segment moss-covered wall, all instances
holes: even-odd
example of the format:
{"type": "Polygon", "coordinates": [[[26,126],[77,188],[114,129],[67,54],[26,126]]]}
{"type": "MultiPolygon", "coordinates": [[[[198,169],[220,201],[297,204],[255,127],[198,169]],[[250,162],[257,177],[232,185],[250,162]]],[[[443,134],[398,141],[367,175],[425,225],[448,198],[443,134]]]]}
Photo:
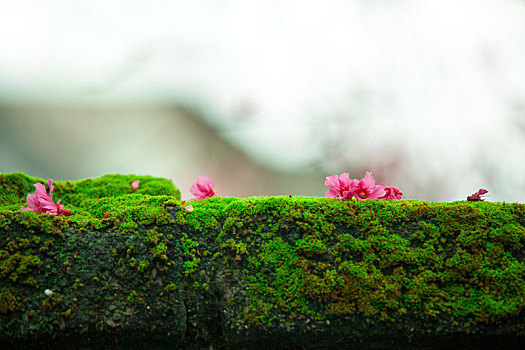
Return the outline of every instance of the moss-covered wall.
{"type": "Polygon", "coordinates": [[[0,340],[13,344],[29,340],[38,345],[54,339],[59,345],[80,340],[90,343],[122,341],[214,347],[277,345],[284,347],[344,347],[350,344],[368,346],[398,343],[429,346],[445,341],[479,341],[479,337],[496,337],[498,343],[525,339],[525,205],[519,203],[390,201],[383,200],[347,201],[326,198],[294,197],[213,198],[192,202],[193,211],[187,211],[180,201],[179,192],[168,180],[136,176],[109,175],[96,179],[55,183],[54,198],[73,211],[71,216],[63,217],[20,211],[26,195],[33,192],[32,183],[45,181],[17,173],[0,175],[0,340]],[[140,180],[140,190],[132,191],[129,184],[136,179],[140,180]],[[44,293],[45,288],[54,291],[50,297],[44,293]]]}

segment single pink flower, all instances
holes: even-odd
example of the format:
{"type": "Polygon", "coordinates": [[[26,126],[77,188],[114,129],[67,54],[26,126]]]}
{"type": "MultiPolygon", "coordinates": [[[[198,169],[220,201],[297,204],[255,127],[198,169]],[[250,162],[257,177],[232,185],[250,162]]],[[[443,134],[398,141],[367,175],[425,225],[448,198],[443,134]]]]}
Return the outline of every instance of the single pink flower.
{"type": "Polygon", "coordinates": [[[397,188],[392,186],[386,186],[384,187],[385,191],[385,195],[381,198],[383,199],[398,200],[400,200],[402,196],[402,192],[397,188]]]}
{"type": "Polygon", "coordinates": [[[480,197],[484,195],[489,192],[488,191],[484,189],[479,189],[478,191],[471,195],[467,197],[467,200],[470,201],[484,201],[484,198],[480,197]]]}
{"type": "Polygon", "coordinates": [[[325,182],[325,186],[328,186],[330,189],[326,192],[325,197],[334,198],[347,198],[347,199],[351,198],[351,194],[355,185],[355,182],[349,178],[349,173],[343,173],[339,176],[335,174],[331,176],[326,177],[325,182]]]}
{"type": "Polygon", "coordinates": [[[40,213],[44,213],[52,215],[64,215],[66,216],[71,214],[71,210],[63,208],[65,206],[60,204],[61,200],[60,200],[55,204],[52,198],[52,193],[54,188],[52,179],[48,179],[48,184],[50,191],[48,196],[46,189],[44,185],[36,182],[33,186],[34,186],[36,190],[33,194],[28,194],[26,198],[29,206],[25,209],[22,205],[20,210],[29,210],[36,211],[40,213]]]}
{"type": "Polygon", "coordinates": [[[139,185],[139,180],[134,180],[136,181],[132,182],[131,186],[132,190],[136,191],[137,189],[138,191],[139,185]]]}
{"type": "Polygon", "coordinates": [[[376,185],[371,172],[367,172],[361,181],[354,180],[355,185],[352,190],[351,197],[354,197],[359,200],[368,199],[380,199],[384,197],[386,193],[385,186],[384,184],[376,185]]]}
{"type": "Polygon", "coordinates": [[[202,176],[197,176],[197,183],[192,185],[190,188],[190,192],[194,195],[197,200],[213,197],[212,196],[216,195],[214,188],[214,183],[210,178],[202,176]]]}
{"type": "Polygon", "coordinates": [[[194,210],[192,209],[194,209],[192,205],[187,205],[185,208],[186,210],[190,212],[194,210]]]}

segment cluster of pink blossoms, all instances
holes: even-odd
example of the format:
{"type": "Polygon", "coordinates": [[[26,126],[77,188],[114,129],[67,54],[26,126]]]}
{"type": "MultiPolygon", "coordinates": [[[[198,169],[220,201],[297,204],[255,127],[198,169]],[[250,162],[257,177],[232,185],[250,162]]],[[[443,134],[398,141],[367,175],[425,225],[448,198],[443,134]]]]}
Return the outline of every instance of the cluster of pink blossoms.
{"type": "MultiPolygon", "coordinates": [[[[355,179],[350,179],[349,173],[336,174],[326,177],[325,184],[330,189],[326,192],[325,197],[333,198],[348,199],[354,198],[358,200],[369,199],[379,199],[400,200],[403,194],[398,188],[382,184],[376,185],[371,172],[366,172],[365,176],[361,180],[355,179]]],[[[48,183],[50,191],[48,196],[45,186],[40,183],[34,183],[35,192],[27,195],[28,208],[22,206],[20,210],[29,210],[52,215],[70,215],[71,211],[60,204],[61,200],[54,204],[52,197],[52,193],[54,188],[53,181],[49,178],[48,183]]],[[[214,183],[210,178],[203,176],[197,176],[197,182],[190,187],[190,192],[196,197],[192,200],[199,200],[209,198],[217,195],[214,189],[214,183]]],[[[479,191],[467,197],[467,201],[483,201],[482,196],[489,192],[484,189],[480,189],[479,191]]],[[[131,185],[132,190],[136,191],[139,187],[139,180],[135,180],[131,185]]],[[[193,205],[187,205],[185,210],[192,211],[193,205]]],[[[187,204],[184,200],[183,205],[187,204]]]]}
{"type": "MultiPolygon", "coordinates": [[[[326,193],[326,197],[349,199],[354,197],[359,200],[370,198],[371,199],[387,199],[400,200],[402,196],[402,192],[398,188],[381,184],[377,186],[371,173],[367,172],[362,180],[355,179],[351,180],[348,173],[344,173],[339,176],[333,175],[326,178],[325,185],[331,188],[326,193]]],[[[202,176],[197,176],[197,182],[190,187],[190,191],[195,197],[194,199],[198,200],[212,197],[216,195],[213,182],[210,178],[202,176]]]]}
{"type": "Polygon", "coordinates": [[[350,179],[349,173],[343,173],[340,175],[327,176],[324,184],[330,188],[326,193],[324,197],[347,199],[357,198],[357,200],[370,199],[385,199],[400,200],[402,196],[402,192],[398,188],[384,185],[385,184],[376,185],[372,173],[366,172],[365,176],[361,180],[355,179],[350,179]]]}
{"type": "Polygon", "coordinates": [[[48,196],[47,190],[44,185],[40,183],[36,183],[33,185],[36,189],[34,193],[28,194],[26,198],[29,206],[25,209],[22,205],[20,210],[27,210],[36,211],[40,213],[44,213],[52,215],[63,215],[67,216],[71,214],[71,209],[65,209],[63,205],[60,204],[61,200],[60,200],[55,204],[52,198],[52,193],[54,188],[52,179],[48,179],[48,184],[50,192],[48,196]]]}

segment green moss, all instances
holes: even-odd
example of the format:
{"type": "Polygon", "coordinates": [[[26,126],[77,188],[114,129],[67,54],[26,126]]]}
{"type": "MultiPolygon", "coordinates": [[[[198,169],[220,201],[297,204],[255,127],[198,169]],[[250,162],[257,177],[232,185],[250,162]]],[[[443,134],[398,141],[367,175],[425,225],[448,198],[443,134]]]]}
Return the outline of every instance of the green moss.
{"type": "Polygon", "coordinates": [[[40,267],[42,263],[39,257],[34,255],[22,255],[19,253],[10,254],[8,250],[0,250],[0,279],[7,277],[13,281],[16,281],[19,276],[28,273],[30,269],[36,267],[40,267]]]}
{"type": "Polygon", "coordinates": [[[130,303],[134,303],[139,301],[141,299],[138,297],[138,293],[134,290],[132,290],[129,294],[127,298],[127,301],[130,303]]]}
{"type": "Polygon", "coordinates": [[[149,267],[150,263],[148,260],[141,260],[137,269],[137,271],[142,272],[147,271],[145,270],[149,267]]]}
{"type": "Polygon", "coordinates": [[[162,233],[157,232],[157,228],[154,228],[147,231],[147,238],[149,242],[154,244],[156,245],[161,237],[162,237],[162,233]]]}
{"type": "Polygon", "coordinates": [[[28,277],[24,282],[25,285],[34,287],[38,288],[37,281],[32,277],[28,277]]]}
{"type": "Polygon", "coordinates": [[[0,174],[0,201],[2,208],[14,210],[20,210],[21,205],[27,206],[26,198],[27,194],[34,192],[33,184],[39,182],[44,183],[43,179],[28,176],[22,173],[18,172],[16,173],[4,174],[0,174]]]}
{"type": "MultiPolygon", "coordinates": [[[[296,197],[292,200],[285,197],[262,197],[228,202],[223,209],[231,214],[224,222],[223,228],[218,237],[223,254],[238,250],[249,256],[243,277],[250,303],[243,313],[245,320],[254,324],[270,324],[276,317],[311,318],[318,321],[329,317],[360,314],[366,317],[394,320],[405,315],[422,319],[431,318],[444,313],[457,323],[465,316],[478,323],[514,316],[524,312],[525,266],[520,251],[525,241],[522,205],[494,203],[427,203],[419,201],[343,201],[321,198],[296,197]],[[414,225],[414,218],[421,218],[414,225]],[[490,224],[495,220],[499,225],[490,224]]],[[[241,259],[225,259],[226,264],[236,265],[241,259]]]]}
{"type": "Polygon", "coordinates": [[[151,249],[151,253],[155,258],[159,258],[163,260],[167,260],[168,258],[166,254],[168,250],[167,246],[163,243],[160,243],[151,249]]]}
{"type": "Polygon", "coordinates": [[[53,309],[58,305],[62,304],[64,301],[63,297],[55,295],[57,294],[55,293],[54,293],[50,296],[49,296],[43,300],[42,299],[41,305],[43,309],[53,309]]]}
{"type": "Polygon", "coordinates": [[[180,239],[185,260],[183,264],[184,272],[185,277],[193,276],[201,260],[201,259],[197,257],[198,253],[197,249],[199,244],[196,240],[192,240],[186,232],[181,232],[180,239]]]}
{"type": "Polygon", "coordinates": [[[246,255],[248,254],[247,245],[243,242],[237,242],[233,239],[228,239],[223,243],[219,246],[223,249],[228,248],[233,252],[234,256],[234,261],[238,261],[241,260],[241,255],[245,254],[246,255]]]}
{"type": "MultiPolygon", "coordinates": [[[[53,198],[56,200],[61,199],[66,208],[73,207],[82,207],[82,203],[87,200],[118,197],[131,194],[157,196],[161,195],[170,196],[180,199],[180,191],[174,186],[170,180],[148,176],[125,175],[115,174],[108,174],[97,178],[93,178],[74,181],[54,181],[54,187],[53,198]],[[133,191],[130,186],[134,180],[140,180],[140,186],[138,190],[133,191]]],[[[33,193],[34,189],[33,184],[39,182],[47,186],[47,180],[39,178],[28,176],[22,173],[8,173],[6,174],[0,174],[0,202],[3,208],[13,210],[19,210],[22,205],[27,206],[26,198],[27,194],[33,193]]]]}
{"type": "Polygon", "coordinates": [[[195,259],[185,261],[183,264],[184,275],[187,277],[193,276],[201,260],[200,258],[193,258],[195,259]]]}
{"type": "Polygon", "coordinates": [[[169,292],[175,291],[179,288],[178,287],[175,283],[169,283],[165,288],[164,286],[164,291],[169,292]]]}
{"type": "Polygon", "coordinates": [[[74,181],[54,181],[53,199],[61,199],[63,204],[73,212],[69,217],[45,215],[29,211],[23,212],[23,216],[10,216],[9,212],[19,212],[22,205],[27,206],[26,195],[35,192],[32,184],[38,182],[46,184],[45,180],[27,176],[21,173],[10,174],[0,174],[0,191],[2,203],[0,209],[0,227],[8,228],[11,223],[23,223],[31,233],[37,230],[60,235],[63,229],[67,228],[70,222],[74,222],[76,226],[88,229],[101,229],[111,227],[119,228],[119,232],[126,233],[136,232],[138,225],[147,225],[155,223],[166,224],[173,220],[164,208],[170,203],[178,203],[180,196],[180,192],[169,180],[146,176],[124,175],[105,175],[99,178],[74,181]],[[140,188],[134,192],[129,185],[136,179],[140,180],[140,188]]]}
{"type": "Polygon", "coordinates": [[[78,277],[74,282],[72,286],[72,289],[75,290],[81,287],[84,287],[84,285],[78,277]]]}
{"type": "Polygon", "coordinates": [[[6,290],[2,290],[0,293],[0,314],[5,314],[19,310],[21,306],[18,300],[17,299],[10,291],[6,290]]]}
{"type": "Polygon", "coordinates": [[[112,198],[103,198],[99,200],[89,199],[83,202],[82,211],[67,217],[67,221],[74,221],[78,226],[93,229],[100,229],[112,227],[119,228],[121,233],[135,233],[139,225],[150,225],[152,224],[165,225],[172,221],[171,217],[165,208],[164,202],[171,197],[165,196],[154,196],[135,194],[130,194],[112,198]],[[108,216],[103,218],[105,212],[109,212],[108,216]]]}

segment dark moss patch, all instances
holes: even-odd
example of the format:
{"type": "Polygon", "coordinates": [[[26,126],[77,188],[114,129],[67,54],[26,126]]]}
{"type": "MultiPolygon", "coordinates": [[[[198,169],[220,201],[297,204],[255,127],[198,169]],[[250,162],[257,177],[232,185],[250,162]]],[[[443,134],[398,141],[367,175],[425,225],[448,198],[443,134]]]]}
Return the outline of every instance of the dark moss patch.
{"type": "Polygon", "coordinates": [[[7,314],[11,312],[17,311],[19,310],[21,306],[19,302],[15,296],[13,295],[11,291],[7,290],[2,290],[0,293],[0,314],[7,314]]]}

